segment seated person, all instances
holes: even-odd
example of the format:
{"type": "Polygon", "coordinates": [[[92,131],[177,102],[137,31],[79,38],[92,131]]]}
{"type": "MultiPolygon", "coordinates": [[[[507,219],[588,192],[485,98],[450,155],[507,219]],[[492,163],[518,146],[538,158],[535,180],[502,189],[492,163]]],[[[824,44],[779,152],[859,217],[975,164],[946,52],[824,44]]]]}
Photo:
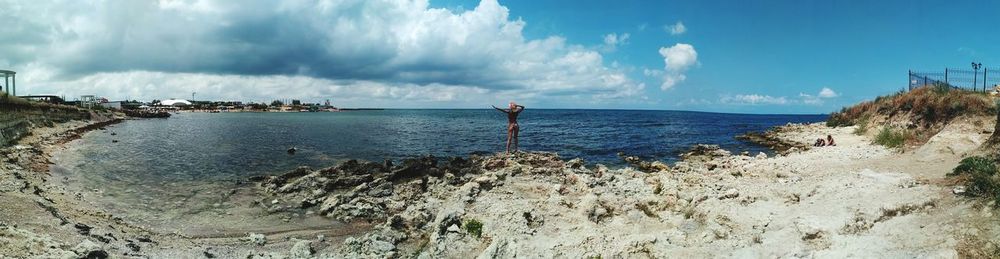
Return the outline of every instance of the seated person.
{"type": "Polygon", "coordinates": [[[813,146],[817,147],[821,147],[826,145],[825,140],[822,138],[818,138],[820,139],[817,139],[813,146]]]}
{"type": "Polygon", "coordinates": [[[829,146],[836,146],[834,140],[831,135],[828,135],[827,138],[826,145],[829,146]]]}

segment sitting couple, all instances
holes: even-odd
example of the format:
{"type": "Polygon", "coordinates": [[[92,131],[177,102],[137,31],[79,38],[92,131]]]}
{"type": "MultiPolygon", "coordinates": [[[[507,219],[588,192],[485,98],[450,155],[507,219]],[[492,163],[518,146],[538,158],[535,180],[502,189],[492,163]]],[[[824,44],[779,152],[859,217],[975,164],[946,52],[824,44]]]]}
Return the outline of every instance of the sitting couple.
{"type": "Polygon", "coordinates": [[[825,141],[823,138],[821,138],[817,139],[813,146],[817,147],[828,146],[836,146],[834,140],[831,135],[828,135],[825,141]]]}

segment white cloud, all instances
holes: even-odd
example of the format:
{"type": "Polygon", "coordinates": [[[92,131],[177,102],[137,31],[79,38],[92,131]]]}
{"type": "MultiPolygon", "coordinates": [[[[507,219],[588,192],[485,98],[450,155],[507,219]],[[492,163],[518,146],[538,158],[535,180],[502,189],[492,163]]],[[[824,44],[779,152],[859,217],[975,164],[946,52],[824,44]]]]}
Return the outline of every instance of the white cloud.
{"type": "Polygon", "coordinates": [[[663,70],[653,69],[643,68],[643,74],[650,77],[657,77],[661,76],[664,72],[663,70]]]}
{"type": "Polygon", "coordinates": [[[819,97],[824,98],[831,98],[839,96],[838,94],[831,89],[827,87],[823,87],[819,93],[818,94],[819,97]]]}
{"type": "Polygon", "coordinates": [[[601,49],[606,52],[612,52],[616,50],[618,46],[627,44],[630,37],[630,33],[624,33],[620,35],[615,33],[611,33],[605,35],[603,39],[604,44],[601,49]]]}
{"type": "MultiPolygon", "coordinates": [[[[585,99],[638,97],[645,86],[627,77],[622,69],[606,66],[601,54],[557,36],[529,40],[522,34],[526,21],[510,18],[508,9],[494,0],[483,0],[472,10],[454,11],[429,7],[427,0],[403,1],[382,0],[364,1],[265,1],[163,0],[110,3],[87,1],[16,1],[3,3],[8,24],[0,28],[0,35],[17,35],[16,40],[0,41],[0,63],[18,70],[23,88],[36,93],[95,94],[116,98],[141,95],[159,99],[151,93],[168,94],[174,89],[189,88],[205,98],[267,98],[276,92],[243,90],[238,84],[227,83],[182,85],[198,79],[229,80],[256,86],[252,81],[272,82],[292,78],[307,78],[321,83],[306,84],[323,90],[331,82],[343,89],[358,88],[360,93],[373,93],[369,98],[378,98],[377,93],[416,91],[447,91],[458,97],[469,89],[534,98],[540,100],[572,94],[585,99]],[[146,85],[121,86],[83,85],[75,83],[90,82],[115,85],[112,79],[159,77],[184,79],[146,85]],[[359,89],[377,84],[379,91],[359,89]]],[[[301,92],[304,97],[315,91],[289,84],[271,84],[283,94],[301,92]]],[[[627,43],[629,34],[614,35],[615,46],[627,43]]],[[[345,95],[351,91],[329,92],[345,95]]],[[[400,98],[413,95],[386,95],[400,98]]],[[[447,101],[439,96],[428,99],[447,101]]]]}
{"type": "Polygon", "coordinates": [[[686,26],[680,21],[679,21],[672,25],[666,25],[665,24],[664,29],[672,35],[679,35],[684,34],[687,30],[686,26]]]}
{"type": "Polygon", "coordinates": [[[682,43],[678,43],[670,47],[661,47],[659,50],[660,55],[664,58],[665,65],[663,83],[661,85],[661,90],[667,90],[679,83],[683,82],[686,78],[685,72],[691,67],[697,64],[697,53],[692,45],[682,43]]]}
{"type": "Polygon", "coordinates": [[[832,98],[839,96],[838,94],[828,87],[824,87],[815,95],[800,93],[799,96],[801,99],[802,103],[814,105],[819,105],[824,103],[823,99],[827,99],[832,98]]]}
{"type": "Polygon", "coordinates": [[[735,104],[756,105],[760,104],[775,105],[781,105],[788,104],[789,100],[785,96],[778,97],[774,97],[769,95],[749,94],[739,94],[734,96],[727,96],[720,99],[720,103],[731,104],[735,104]]]}

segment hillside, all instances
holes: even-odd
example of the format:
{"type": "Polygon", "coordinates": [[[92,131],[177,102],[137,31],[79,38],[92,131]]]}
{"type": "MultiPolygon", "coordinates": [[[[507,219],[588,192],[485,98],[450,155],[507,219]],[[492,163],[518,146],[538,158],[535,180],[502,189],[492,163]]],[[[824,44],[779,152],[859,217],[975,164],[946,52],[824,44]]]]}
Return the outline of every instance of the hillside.
{"type": "Polygon", "coordinates": [[[906,92],[902,91],[844,108],[840,111],[831,114],[827,123],[830,127],[857,126],[854,134],[874,136],[876,141],[891,147],[916,147],[924,143],[939,132],[949,123],[956,119],[987,116],[996,116],[997,108],[994,98],[984,93],[952,88],[945,85],[929,85],[906,92]]]}

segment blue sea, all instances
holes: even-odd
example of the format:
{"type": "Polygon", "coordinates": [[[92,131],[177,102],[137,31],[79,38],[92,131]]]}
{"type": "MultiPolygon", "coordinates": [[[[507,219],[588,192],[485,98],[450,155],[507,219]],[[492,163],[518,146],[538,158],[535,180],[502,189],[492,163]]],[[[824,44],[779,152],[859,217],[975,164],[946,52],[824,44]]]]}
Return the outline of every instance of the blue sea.
{"type": "MultiPolygon", "coordinates": [[[[379,161],[429,155],[441,157],[501,152],[505,149],[506,115],[495,110],[468,109],[464,110],[378,110],[325,113],[179,113],[168,119],[130,120],[112,127],[85,135],[72,150],[76,162],[62,165],[77,173],[95,172],[118,180],[135,181],[235,180],[263,174],[278,174],[299,166],[326,167],[351,158],[379,161]],[[286,151],[291,146],[299,150],[291,156],[286,151]]],[[[602,163],[613,167],[623,165],[617,153],[622,152],[647,159],[675,162],[681,152],[698,143],[717,144],[733,152],[748,151],[752,153],[768,151],[763,147],[736,140],[734,136],[751,131],[759,131],[788,123],[816,122],[825,120],[827,115],[757,115],[672,111],[615,110],[558,110],[528,109],[519,116],[521,150],[558,152],[564,158],[583,157],[589,164],[602,163]]]]}

